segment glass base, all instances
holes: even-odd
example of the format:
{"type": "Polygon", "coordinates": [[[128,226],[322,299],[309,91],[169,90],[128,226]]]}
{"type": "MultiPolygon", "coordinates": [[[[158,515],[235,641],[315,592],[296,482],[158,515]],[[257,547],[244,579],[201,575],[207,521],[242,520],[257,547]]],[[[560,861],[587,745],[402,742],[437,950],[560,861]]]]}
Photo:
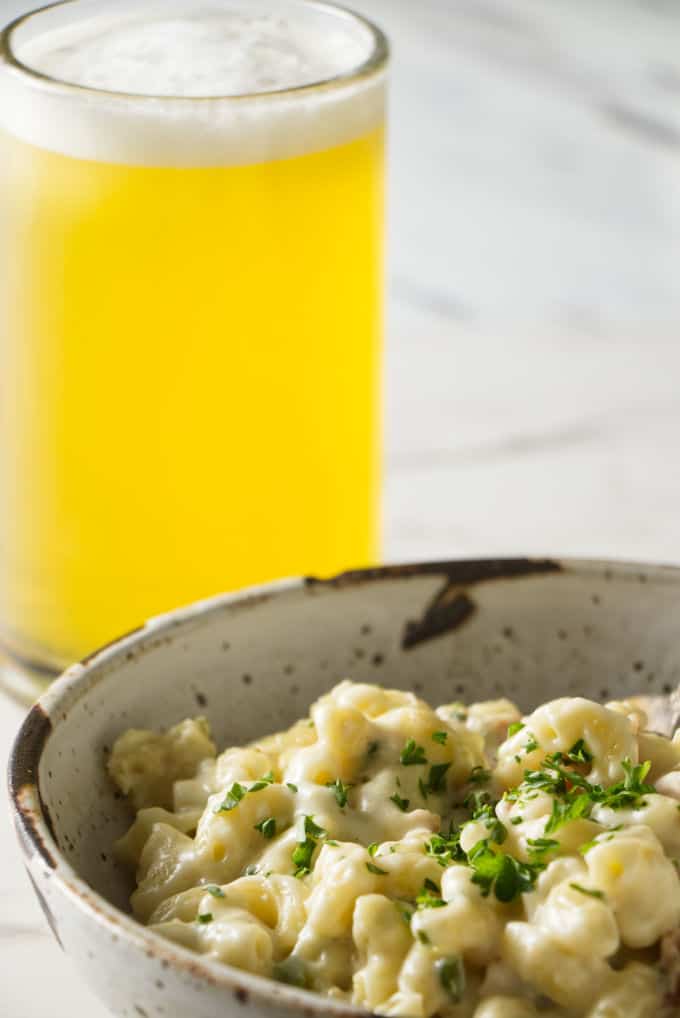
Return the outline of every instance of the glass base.
{"type": "Polygon", "coordinates": [[[20,659],[6,647],[0,645],[0,688],[23,706],[30,706],[35,700],[41,696],[48,686],[61,672],[48,666],[26,660],[20,659]]]}

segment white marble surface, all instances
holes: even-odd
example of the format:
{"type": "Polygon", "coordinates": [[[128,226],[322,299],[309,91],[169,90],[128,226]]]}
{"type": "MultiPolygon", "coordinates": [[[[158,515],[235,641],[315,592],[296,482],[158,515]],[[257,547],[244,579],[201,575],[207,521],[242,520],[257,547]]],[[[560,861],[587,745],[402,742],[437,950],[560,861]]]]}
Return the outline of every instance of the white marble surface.
{"type": "MultiPolygon", "coordinates": [[[[385,550],[387,559],[514,552],[591,554],[680,561],[680,285],[680,6],[673,0],[397,0],[354,0],[354,5],[384,23],[395,43],[392,113],[390,315],[387,360],[387,423],[385,550]]],[[[8,822],[0,819],[0,1015],[10,1018],[104,1018],[106,1012],[83,987],[52,940],[22,872],[8,822]]],[[[22,712],[4,701],[0,707],[0,754],[5,755],[22,712]]],[[[26,6],[0,0],[0,20],[26,6]]]]}

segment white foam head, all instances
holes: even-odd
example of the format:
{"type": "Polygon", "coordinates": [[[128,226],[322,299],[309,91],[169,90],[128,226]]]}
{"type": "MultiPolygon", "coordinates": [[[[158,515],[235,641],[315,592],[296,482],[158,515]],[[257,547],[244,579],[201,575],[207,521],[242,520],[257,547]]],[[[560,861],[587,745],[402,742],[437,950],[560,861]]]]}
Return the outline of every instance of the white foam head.
{"type": "Polygon", "coordinates": [[[356,137],[374,127],[383,117],[385,47],[381,33],[361,19],[333,6],[301,0],[208,0],[198,8],[189,0],[78,0],[49,8],[22,19],[6,32],[6,48],[11,56],[0,59],[0,126],[34,144],[74,156],[116,162],[162,165],[212,165],[256,162],[325,148],[356,137]]]}

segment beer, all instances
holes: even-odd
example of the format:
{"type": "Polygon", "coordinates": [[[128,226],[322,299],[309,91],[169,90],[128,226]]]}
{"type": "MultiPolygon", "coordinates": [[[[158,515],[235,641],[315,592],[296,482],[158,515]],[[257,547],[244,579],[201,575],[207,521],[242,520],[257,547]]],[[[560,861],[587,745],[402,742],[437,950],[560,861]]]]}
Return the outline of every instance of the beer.
{"type": "Polygon", "coordinates": [[[11,57],[0,69],[0,622],[5,650],[25,668],[48,674],[148,617],[193,599],[283,575],[331,572],[375,560],[378,542],[384,58],[378,33],[359,19],[320,4],[214,3],[192,16],[189,4],[114,4],[79,0],[23,19],[7,35],[11,57]]]}

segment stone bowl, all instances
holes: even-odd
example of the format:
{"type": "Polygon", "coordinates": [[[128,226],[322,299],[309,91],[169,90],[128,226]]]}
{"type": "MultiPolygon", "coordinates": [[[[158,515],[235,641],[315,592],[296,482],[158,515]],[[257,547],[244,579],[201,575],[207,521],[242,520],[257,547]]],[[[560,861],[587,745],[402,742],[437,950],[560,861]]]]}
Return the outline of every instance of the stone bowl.
{"type": "Polygon", "coordinates": [[[107,777],[104,760],[117,735],[129,726],[160,728],[197,713],[208,715],[218,746],[242,743],[285,726],[306,713],[309,703],[343,677],[412,690],[434,703],[508,696],[525,709],[564,694],[606,700],[637,692],[663,694],[676,687],[680,678],[680,569],[649,565],[578,561],[503,559],[414,564],[346,573],[330,580],[296,579],[219,597],[156,618],[68,669],[31,710],[17,738],[10,763],[10,790],[16,827],[29,876],[55,937],[76,962],[85,980],[115,1015],[143,1018],[216,1018],[248,1012],[252,1016],[361,1014],[359,1009],[234,969],[178,947],[140,926],[129,914],[130,876],[115,863],[110,847],[132,820],[130,811],[107,777]]]}

